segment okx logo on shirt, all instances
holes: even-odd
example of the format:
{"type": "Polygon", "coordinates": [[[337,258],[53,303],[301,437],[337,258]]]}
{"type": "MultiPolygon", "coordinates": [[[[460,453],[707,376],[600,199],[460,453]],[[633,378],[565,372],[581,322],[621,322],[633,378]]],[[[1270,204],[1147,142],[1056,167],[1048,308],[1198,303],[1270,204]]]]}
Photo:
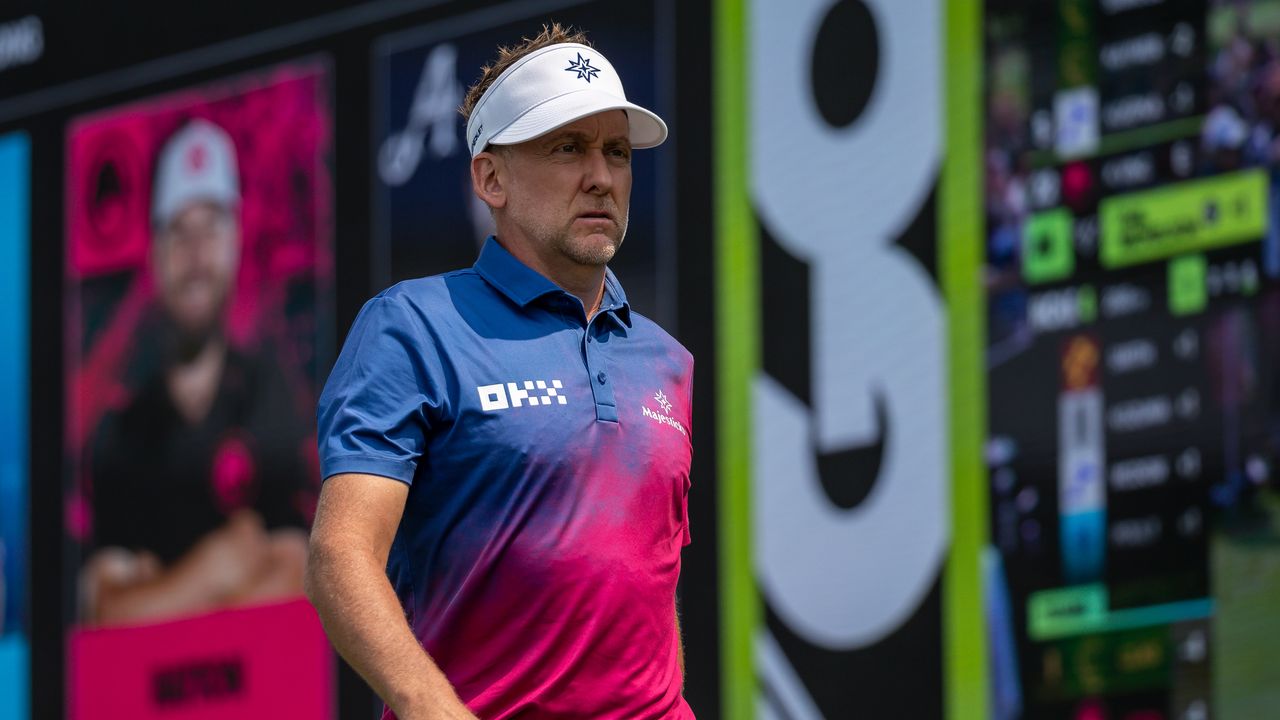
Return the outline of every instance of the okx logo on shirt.
{"type": "Polygon", "coordinates": [[[482,410],[487,412],[525,406],[550,405],[554,399],[559,405],[567,405],[567,397],[558,392],[563,389],[562,380],[526,380],[522,383],[510,382],[479,386],[477,388],[482,410]]]}

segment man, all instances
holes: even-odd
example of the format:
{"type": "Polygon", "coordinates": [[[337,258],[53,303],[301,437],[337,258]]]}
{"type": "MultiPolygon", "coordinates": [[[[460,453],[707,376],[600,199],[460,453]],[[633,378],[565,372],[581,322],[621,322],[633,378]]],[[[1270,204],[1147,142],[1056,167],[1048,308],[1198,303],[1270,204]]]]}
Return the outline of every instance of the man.
{"type": "Polygon", "coordinates": [[[223,329],[240,259],[239,184],[235,148],[226,132],[208,121],[194,120],[181,127],[164,145],[158,159],[153,192],[151,266],[158,296],[157,311],[141,336],[158,340],[157,347],[137,351],[133,364],[141,378],[126,408],[106,416],[95,439],[92,487],[95,550],[85,566],[85,620],[107,624],[192,614],[227,606],[301,594],[306,552],[306,514],[311,500],[306,433],[280,369],[265,356],[253,357],[230,346],[223,329]]]}
{"type": "Polygon", "coordinates": [[[312,537],[307,589],[335,646],[387,702],[386,718],[692,718],[681,693],[683,672],[675,599],[681,549],[687,542],[692,357],[674,339],[629,307],[621,286],[606,266],[622,243],[628,218],[632,149],[659,145],[667,129],[655,114],[628,102],[613,67],[579,35],[554,26],[516,48],[504,49],[464,101],[473,191],[491,208],[497,229],[472,268],[399,284],[370,300],[356,320],[319,403],[321,462],[325,480],[312,537]]]}

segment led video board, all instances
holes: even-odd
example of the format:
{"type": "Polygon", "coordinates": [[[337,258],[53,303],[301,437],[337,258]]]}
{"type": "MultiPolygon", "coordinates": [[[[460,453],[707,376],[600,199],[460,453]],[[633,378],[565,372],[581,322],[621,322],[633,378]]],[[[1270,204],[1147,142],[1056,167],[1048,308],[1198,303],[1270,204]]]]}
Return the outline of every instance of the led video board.
{"type": "Polygon", "coordinates": [[[29,383],[28,348],[30,190],[29,185],[30,144],[26,134],[14,133],[0,136],[0,326],[0,387],[6,388],[6,397],[0,404],[0,720],[15,720],[26,717],[29,710],[28,698],[30,639],[29,596],[29,536],[28,387],[29,383]]]}
{"type": "Polygon", "coordinates": [[[1163,0],[1060,0],[1050,3],[985,3],[984,181],[988,425],[985,447],[992,551],[986,564],[993,718],[1152,719],[1258,718],[1271,715],[1280,699],[1280,666],[1273,661],[1280,636],[1280,394],[1280,208],[1276,180],[1280,164],[1280,4],[1269,0],[1172,2],[1163,0]]]}
{"type": "Polygon", "coordinates": [[[857,717],[982,718],[983,687],[974,520],[956,509],[969,507],[977,469],[976,405],[970,402],[975,298],[969,291],[976,264],[956,250],[976,241],[965,189],[972,188],[967,107],[949,88],[973,75],[964,43],[975,35],[976,17],[963,4],[929,0],[860,2],[718,2],[716,128],[718,385],[717,401],[725,717],[853,718],[857,717]]]}

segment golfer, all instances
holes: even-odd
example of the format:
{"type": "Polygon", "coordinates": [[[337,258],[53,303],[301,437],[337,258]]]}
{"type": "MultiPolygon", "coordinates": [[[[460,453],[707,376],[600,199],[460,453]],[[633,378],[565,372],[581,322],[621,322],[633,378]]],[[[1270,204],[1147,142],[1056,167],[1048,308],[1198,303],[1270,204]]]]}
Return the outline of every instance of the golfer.
{"type": "Polygon", "coordinates": [[[387,702],[386,718],[581,718],[626,720],[694,717],[682,695],[683,662],[675,594],[688,527],[692,357],[676,340],[630,307],[622,286],[607,266],[621,247],[627,226],[634,151],[662,144],[668,129],[654,113],[627,101],[615,67],[581,35],[554,25],[516,47],[502,49],[463,102],[473,191],[492,211],[496,228],[471,268],[401,283],[370,299],[352,327],[318,405],[319,445],[324,484],[311,539],[306,586],[334,645],[387,702]]]}

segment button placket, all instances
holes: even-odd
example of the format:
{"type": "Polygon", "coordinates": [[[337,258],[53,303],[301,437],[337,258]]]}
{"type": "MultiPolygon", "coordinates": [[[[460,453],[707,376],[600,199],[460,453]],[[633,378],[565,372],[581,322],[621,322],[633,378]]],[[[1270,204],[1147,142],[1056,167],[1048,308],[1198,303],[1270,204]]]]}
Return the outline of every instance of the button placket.
{"type": "Polygon", "coordinates": [[[591,387],[598,421],[617,422],[618,416],[613,389],[607,370],[607,365],[599,342],[595,341],[594,334],[597,328],[594,319],[584,329],[583,351],[589,383],[591,387]]]}

